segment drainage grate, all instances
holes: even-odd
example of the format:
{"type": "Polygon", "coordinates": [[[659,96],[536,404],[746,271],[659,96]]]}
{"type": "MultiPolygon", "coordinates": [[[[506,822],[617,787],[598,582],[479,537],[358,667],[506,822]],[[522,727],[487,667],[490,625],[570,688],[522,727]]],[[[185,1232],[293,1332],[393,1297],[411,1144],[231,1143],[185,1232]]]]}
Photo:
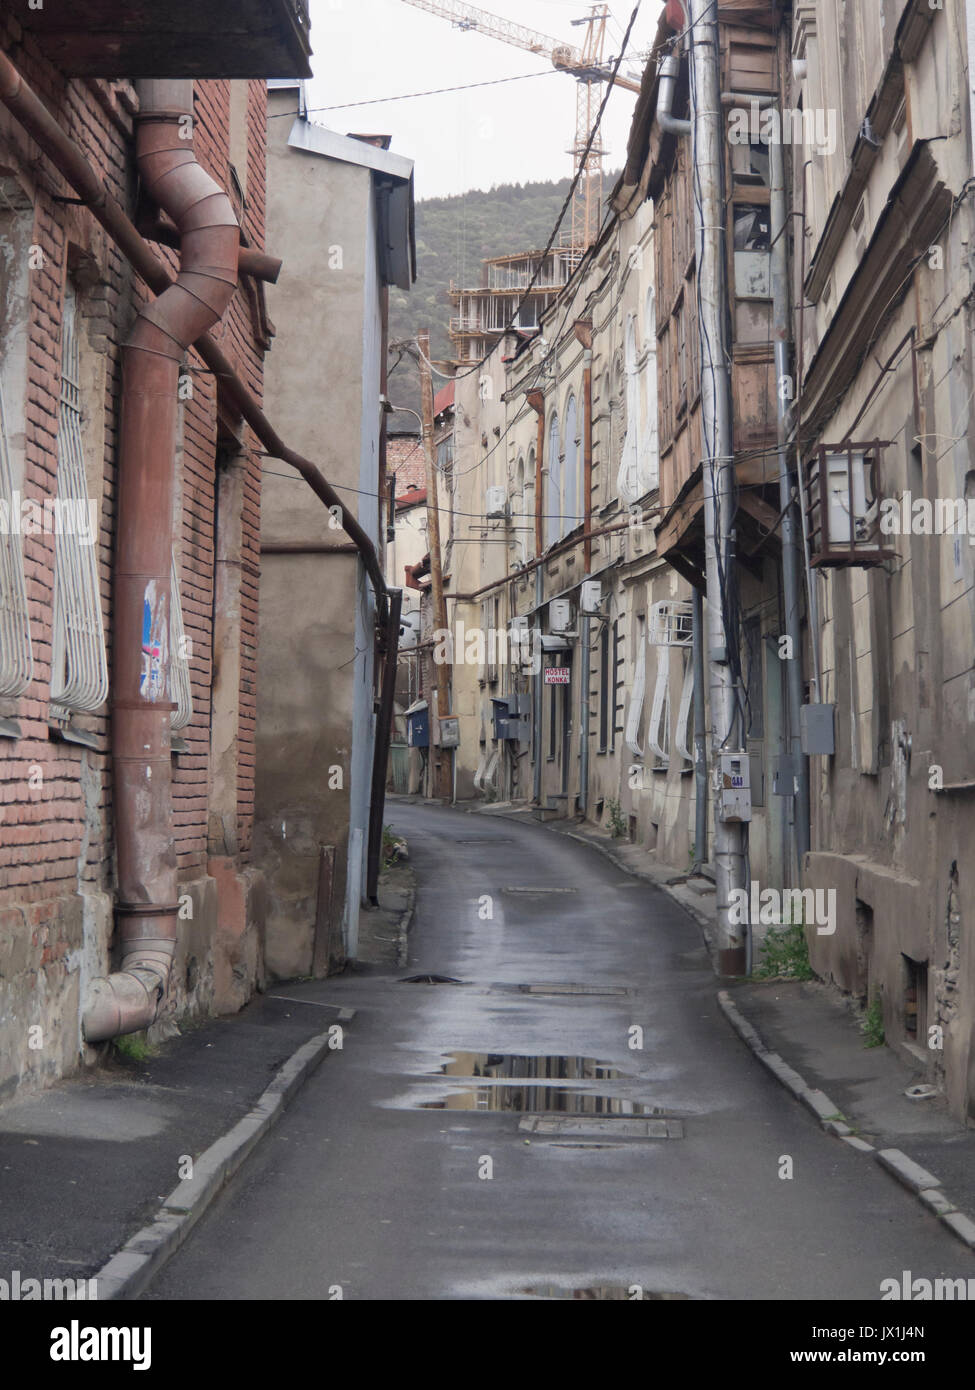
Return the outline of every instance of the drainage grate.
{"type": "Polygon", "coordinates": [[[425,984],[430,985],[443,984],[460,985],[464,983],[462,980],[452,977],[448,977],[435,974],[418,974],[413,976],[401,978],[398,982],[403,983],[425,984]]]}
{"type": "Polygon", "coordinates": [[[498,837],[487,835],[481,835],[470,837],[458,837],[453,842],[459,844],[488,844],[492,845],[513,843],[512,837],[498,837]]]}
{"type": "Polygon", "coordinates": [[[658,1119],[633,1118],[620,1116],[563,1116],[553,1117],[533,1115],[519,1121],[519,1131],[541,1136],[619,1138],[684,1139],[684,1129],[682,1121],[670,1118],[658,1119]]]}

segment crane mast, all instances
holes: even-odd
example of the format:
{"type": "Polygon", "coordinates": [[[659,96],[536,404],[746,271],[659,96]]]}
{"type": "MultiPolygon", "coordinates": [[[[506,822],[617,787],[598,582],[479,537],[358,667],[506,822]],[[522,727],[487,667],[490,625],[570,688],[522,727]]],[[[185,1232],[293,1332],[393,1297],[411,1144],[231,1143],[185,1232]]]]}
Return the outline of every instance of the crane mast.
{"type": "Polygon", "coordinates": [[[449,21],[459,28],[481,33],[529,52],[548,57],[553,66],[576,79],[577,91],[575,132],[571,150],[576,178],[571,210],[569,244],[573,249],[586,250],[598,237],[602,197],[604,148],[597,138],[587,153],[587,146],[600,104],[599,91],[603,82],[613,82],[627,90],[639,92],[640,84],[627,78],[613,76],[604,61],[606,31],[609,9],[608,4],[593,4],[587,16],[571,21],[574,26],[586,26],[585,40],[580,47],[553,38],[459,0],[404,0],[408,4],[449,21]]]}

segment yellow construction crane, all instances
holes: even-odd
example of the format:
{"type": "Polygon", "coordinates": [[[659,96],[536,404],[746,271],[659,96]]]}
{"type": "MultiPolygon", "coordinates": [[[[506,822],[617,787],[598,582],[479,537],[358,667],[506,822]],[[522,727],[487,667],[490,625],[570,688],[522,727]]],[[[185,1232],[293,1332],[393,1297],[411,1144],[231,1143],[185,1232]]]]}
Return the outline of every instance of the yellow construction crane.
{"type": "Polygon", "coordinates": [[[570,22],[576,26],[586,26],[585,41],[581,47],[573,46],[457,0],[404,0],[409,4],[450,21],[457,27],[482,33],[527,51],[548,57],[555,68],[577,79],[576,127],[573,145],[574,173],[579,174],[572,205],[570,244],[573,248],[586,249],[594,242],[598,233],[602,200],[603,148],[597,139],[587,154],[586,149],[599,107],[597,88],[606,81],[633,92],[640,92],[640,83],[621,76],[615,78],[603,58],[609,7],[605,4],[592,5],[587,16],[570,22]]]}

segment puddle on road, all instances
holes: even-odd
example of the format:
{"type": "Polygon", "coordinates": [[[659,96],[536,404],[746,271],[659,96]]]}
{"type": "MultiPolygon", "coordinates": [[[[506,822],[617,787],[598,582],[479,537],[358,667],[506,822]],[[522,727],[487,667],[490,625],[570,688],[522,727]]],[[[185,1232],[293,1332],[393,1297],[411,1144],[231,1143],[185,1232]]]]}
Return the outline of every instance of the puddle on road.
{"type": "Polygon", "coordinates": [[[636,1284],[628,1286],[616,1285],[598,1285],[576,1288],[553,1285],[541,1285],[525,1287],[519,1290],[522,1294],[541,1299],[572,1299],[586,1301],[608,1301],[612,1300],[635,1301],[647,1301],[689,1300],[689,1295],[679,1292],[646,1290],[642,1286],[636,1284]]]}
{"type": "Polygon", "coordinates": [[[657,1108],[626,1098],[575,1086],[575,1082],[606,1082],[632,1079],[607,1062],[586,1056],[483,1053],[456,1051],[439,1067],[439,1075],[453,1079],[478,1079],[480,1083],[452,1090],[436,1100],[419,1102],[419,1109],[505,1111],[533,1115],[551,1113],[582,1115],[654,1115],[660,1113],[657,1108]]]}

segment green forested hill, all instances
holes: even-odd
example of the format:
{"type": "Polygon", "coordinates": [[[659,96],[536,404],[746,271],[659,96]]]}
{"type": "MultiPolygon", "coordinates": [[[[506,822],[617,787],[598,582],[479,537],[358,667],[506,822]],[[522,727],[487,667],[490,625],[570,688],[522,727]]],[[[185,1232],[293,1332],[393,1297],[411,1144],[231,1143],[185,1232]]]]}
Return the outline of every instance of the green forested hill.
{"type": "MultiPolygon", "coordinates": [[[[545,247],[569,188],[569,178],[561,181],[503,185],[488,191],[471,191],[458,196],[420,201],[416,205],[417,281],[410,293],[394,289],[390,295],[390,341],[405,339],[426,328],[430,332],[432,357],[436,360],[450,357],[448,326],[451,310],[448,294],[450,282],[476,285],[481,283],[482,259],[545,247]]],[[[406,358],[390,379],[390,395],[393,402],[419,408],[415,366],[406,358]]],[[[409,417],[399,417],[395,425],[409,428],[409,417]]],[[[443,383],[435,378],[435,388],[443,383]]]]}

